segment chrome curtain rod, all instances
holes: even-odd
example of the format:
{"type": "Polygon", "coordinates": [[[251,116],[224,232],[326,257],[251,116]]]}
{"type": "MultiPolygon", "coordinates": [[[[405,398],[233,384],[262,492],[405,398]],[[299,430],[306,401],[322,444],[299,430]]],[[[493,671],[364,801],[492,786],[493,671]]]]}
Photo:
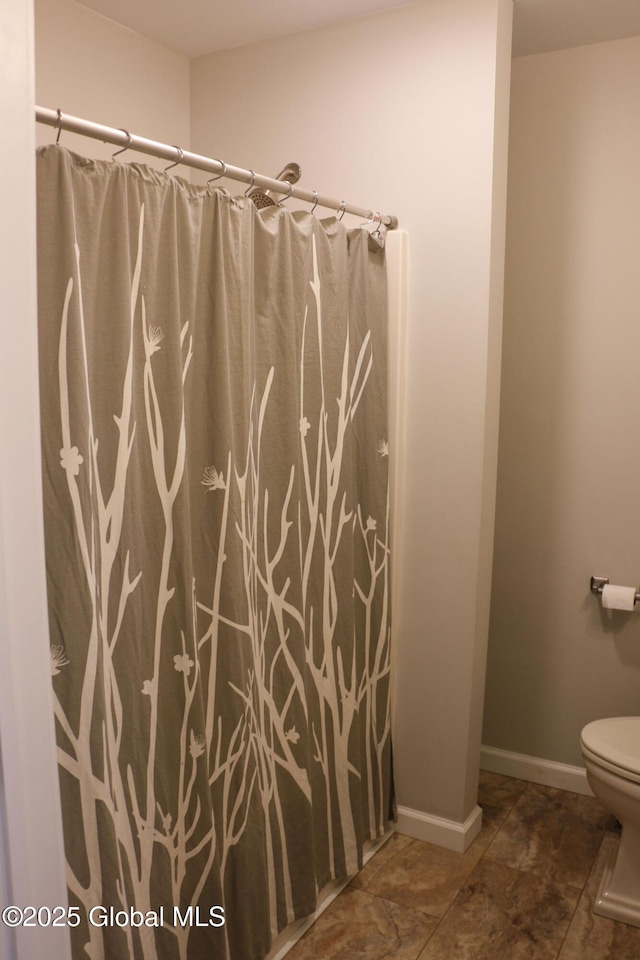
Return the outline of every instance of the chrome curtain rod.
{"type": "Polygon", "coordinates": [[[58,128],[58,138],[62,130],[79,134],[170,161],[176,165],[180,164],[243,182],[262,189],[267,189],[282,194],[287,187],[289,191],[286,198],[294,197],[313,204],[333,209],[342,217],[345,212],[392,229],[397,228],[398,222],[395,216],[386,215],[320,195],[315,191],[304,190],[289,183],[257,174],[253,171],[233,166],[222,161],[186,151],[177,146],[165,144],[134,135],[125,130],[106,126],[63,113],[59,110],[35,106],[36,122],[58,128]]]}

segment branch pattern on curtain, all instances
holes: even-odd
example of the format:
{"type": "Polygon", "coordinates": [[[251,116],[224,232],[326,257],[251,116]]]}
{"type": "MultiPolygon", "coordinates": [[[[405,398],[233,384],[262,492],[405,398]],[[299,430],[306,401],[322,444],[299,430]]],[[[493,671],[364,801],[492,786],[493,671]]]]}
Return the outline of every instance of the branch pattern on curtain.
{"type": "Polygon", "coordinates": [[[340,223],[279,209],[257,212],[250,201],[197,187],[139,165],[88,161],[54,145],[38,151],[39,306],[46,541],[53,685],[70,901],[81,910],[82,922],[73,932],[75,957],[114,960],[255,960],[266,955],[278,930],[313,911],[322,886],[358,870],[365,842],[381,836],[388,826],[391,791],[389,696],[389,513],[386,417],[386,305],[384,253],[370,251],[365,230],[346,231],[340,223]]]}

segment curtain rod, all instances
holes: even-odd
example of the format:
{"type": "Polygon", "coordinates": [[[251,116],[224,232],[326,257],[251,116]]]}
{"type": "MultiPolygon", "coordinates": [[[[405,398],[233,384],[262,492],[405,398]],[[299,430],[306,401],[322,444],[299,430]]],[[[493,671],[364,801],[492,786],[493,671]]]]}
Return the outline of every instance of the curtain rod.
{"type": "Polygon", "coordinates": [[[315,191],[304,190],[289,183],[257,174],[253,171],[233,166],[223,161],[188,152],[175,145],[169,145],[134,135],[123,129],[113,128],[66,114],[58,110],[35,106],[36,122],[58,128],[58,138],[62,130],[76,133],[173,162],[223,176],[282,194],[284,187],[290,189],[285,199],[294,197],[312,204],[334,209],[342,217],[345,212],[394,229],[399,222],[395,216],[386,215],[320,195],[315,191]]]}

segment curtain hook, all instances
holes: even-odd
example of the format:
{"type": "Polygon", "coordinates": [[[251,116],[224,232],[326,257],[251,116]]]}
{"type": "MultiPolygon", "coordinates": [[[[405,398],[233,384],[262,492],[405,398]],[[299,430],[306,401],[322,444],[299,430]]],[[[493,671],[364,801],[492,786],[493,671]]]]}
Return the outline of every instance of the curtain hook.
{"type": "Polygon", "coordinates": [[[373,219],[377,221],[378,225],[376,230],[373,231],[373,235],[379,237],[381,236],[381,230],[380,230],[382,223],[382,219],[380,211],[378,211],[373,219]]]}
{"type": "Polygon", "coordinates": [[[376,217],[372,211],[369,211],[369,215],[367,220],[362,222],[360,225],[361,228],[367,226],[375,221],[376,217]]]}
{"type": "Polygon", "coordinates": [[[314,203],[312,208],[310,212],[313,214],[318,205],[318,192],[314,190],[313,193],[314,199],[314,203]]]}
{"type": "Polygon", "coordinates": [[[341,221],[343,219],[345,212],[346,205],[346,201],[342,200],[340,204],[340,206],[336,212],[336,215],[342,211],[341,215],[337,218],[341,221]]]}
{"type": "Polygon", "coordinates": [[[288,196],[284,197],[279,201],[278,205],[281,206],[284,201],[289,199],[292,196],[293,192],[293,184],[288,181],[283,181],[284,184],[289,187],[289,192],[288,196]]]}
{"type": "Polygon", "coordinates": [[[207,180],[207,186],[211,183],[224,177],[226,173],[227,167],[225,162],[221,160],[216,160],[216,162],[222,166],[222,172],[215,176],[207,180]]]}
{"type": "Polygon", "coordinates": [[[58,145],[59,143],[62,130],[62,113],[60,108],[57,108],[57,134],[55,144],[58,145]]]}
{"type": "Polygon", "coordinates": [[[131,145],[133,138],[131,134],[126,130],[120,128],[122,132],[126,134],[127,138],[127,142],[124,147],[116,151],[112,155],[112,162],[120,154],[128,150],[131,145]]]}
{"type": "Polygon", "coordinates": [[[251,178],[251,182],[244,195],[248,196],[251,191],[254,187],[255,185],[256,175],[254,171],[250,169],[251,178]]]}
{"type": "Polygon", "coordinates": [[[164,170],[165,174],[169,170],[175,167],[181,163],[184,157],[184,151],[179,146],[175,145],[173,146],[178,152],[179,155],[178,160],[166,167],[164,170]]]}

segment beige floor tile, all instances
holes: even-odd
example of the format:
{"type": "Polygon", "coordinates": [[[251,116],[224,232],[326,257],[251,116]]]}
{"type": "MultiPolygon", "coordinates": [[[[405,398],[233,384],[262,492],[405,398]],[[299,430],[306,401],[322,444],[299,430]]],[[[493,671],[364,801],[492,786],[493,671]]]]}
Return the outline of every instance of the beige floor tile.
{"type": "Polygon", "coordinates": [[[415,841],[410,838],[397,833],[394,833],[374,856],[369,861],[351,882],[351,886],[363,889],[367,889],[372,879],[381,871],[385,869],[388,864],[397,854],[411,846],[415,841]]]}
{"type": "Polygon", "coordinates": [[[416,840],[385,863],[384,868],[368,878],[366,889],[371,893],[421,911],[429,916],[440,918],[445,914],[463,884],[478,862],[495,832],[491,827],[483,827],[483,831],[466,852],[461,854],[431,844],[416,840]]]}
{"type": "Polygon", "coordinates": [[[580,888],[585,884],[602,840],[609,819],[608,815],[594,798],[529,783],[485,854],[487,859],[533,873],[539,876],[580,888]]]}
{"type": "Polygon", "coordinates": [[[416,960],[437,925],[437,921],[428,918],[419,912],[371,895],[364,891],[349,887],[342,893],[287,955],[287,960],[416,960]]]}
{"type": "Polygon", "coordinates": [[[482,808],[486,805],[509,812],[526,788],[528,784],[524,781],[485,771],[480,771],[478,795],[478,802],[482,808]]]}
{"type": "Polygon", "coordinates": [[[558,885],[535,875],[482,859],[462,889],[451,908],[420,956],[419,960],[555,960],[575,908],[580,891],[563,885],[558,885]]]}
{"type": "Polygon", "coordinates": [[[504,777],[499,775],[481,772],[480,779],[478,801],[483,813],[482,830],[487,846],[501,827],[527,786],[525,782],[504,777]]]}
{"type": "Polygon", "coordinates": [[[640,928],[633,927],[592,914],[592,909],[606,861],[612,849],[619,842],[619,835],[607,832],[604,839],[584,893],[581,898],[559,956],[559,960],[640,960],[640,928]]]}
{"type": "Polygon", "coordinates": [[[483,809],[483,830],[465,854],[459,854],[395,833],[289,954],[289,960],[504,960],[640,960],[640,930],[595,916],[590,911],[607,854],[618,835],[604,832],[611,820],[594,799],[482,772],[478,799],[483,809]]]}

